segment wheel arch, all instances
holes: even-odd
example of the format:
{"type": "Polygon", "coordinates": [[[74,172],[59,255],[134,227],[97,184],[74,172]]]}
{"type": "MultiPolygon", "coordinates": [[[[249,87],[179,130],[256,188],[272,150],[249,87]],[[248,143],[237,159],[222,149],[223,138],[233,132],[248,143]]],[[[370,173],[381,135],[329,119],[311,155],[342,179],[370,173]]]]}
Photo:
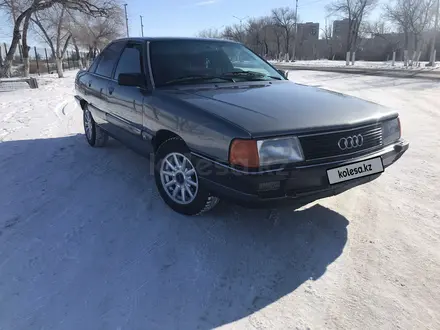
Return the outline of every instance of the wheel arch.
{"type": "Polygon", "coordinates": [[[88,104],[86,100],[81,98],[79,101],[79,104],[82,110],[84,111],[86,109],[87,105],[88,104]]]}
{"type": "Polygon", "coordinates": [[[162,144],[166,141],[172,138],[177,138],[181,140],[186,144],[183,138],[177,134],[169,130],[165,129],[160,129],[162,130],[157,131],[155,136],[152,139],[152,144],[154,152],[156,152],[160,146],[162,144]]]}

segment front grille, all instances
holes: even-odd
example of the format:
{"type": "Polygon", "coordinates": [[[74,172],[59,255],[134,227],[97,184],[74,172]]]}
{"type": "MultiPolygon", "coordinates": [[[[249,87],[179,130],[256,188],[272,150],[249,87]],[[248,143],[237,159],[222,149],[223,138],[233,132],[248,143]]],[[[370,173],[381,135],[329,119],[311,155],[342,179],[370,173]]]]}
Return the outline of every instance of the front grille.
{"type": "Polygon", "coordinates": [[[306,160],[314,160],[318,159],[342,156],[355,153],[360,153],[368,149],[383,146],[382,135],[382,124],[377,124],[333,132],[327,132],[318,134],[299,136],[305,159],[306,160]],[[359,134],[363,135],[363,143],[361,147],[346,149],[348,150],[341,150],[338,145],[339,139],[359,134]]]}

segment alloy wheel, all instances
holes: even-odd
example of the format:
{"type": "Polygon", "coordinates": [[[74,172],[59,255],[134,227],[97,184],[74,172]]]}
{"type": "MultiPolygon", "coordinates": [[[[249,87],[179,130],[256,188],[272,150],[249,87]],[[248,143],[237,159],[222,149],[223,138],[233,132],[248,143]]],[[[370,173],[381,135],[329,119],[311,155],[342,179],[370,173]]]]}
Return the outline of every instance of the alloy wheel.
{"type": "Polygon", "coordinates": [[[86,110],[85,109],[84,116],[84,127],[87,138],[87,139],[91,140],[92,139],[93,131],[93,120],[90,111],[86,110]]]}
{"type": "Polygon", "coordinates": [[[197,195],[199,184],[196,171],[190,160],[185,155],[175,152],[167,155],[162,161],[160,169],[160,176],[163,187],[168,196],[175,202],[179,204],[188,204],[192,202],[197,195]]]}

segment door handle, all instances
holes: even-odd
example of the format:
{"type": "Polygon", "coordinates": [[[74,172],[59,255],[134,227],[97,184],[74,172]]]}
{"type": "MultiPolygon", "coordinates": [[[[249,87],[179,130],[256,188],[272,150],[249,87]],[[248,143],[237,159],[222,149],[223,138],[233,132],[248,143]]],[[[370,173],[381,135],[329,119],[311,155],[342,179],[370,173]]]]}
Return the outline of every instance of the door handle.
{"type": "Polygon", "coordinates": [[[108,89],[110,95],[112,95],[112,94],[114,91],[114,87],[110,86],[108,89]]]}
{"type": "Polygon", "coordinates": [[[88,83],[88,87],[91,87],[92,83],[91,79],[88,83]]]}

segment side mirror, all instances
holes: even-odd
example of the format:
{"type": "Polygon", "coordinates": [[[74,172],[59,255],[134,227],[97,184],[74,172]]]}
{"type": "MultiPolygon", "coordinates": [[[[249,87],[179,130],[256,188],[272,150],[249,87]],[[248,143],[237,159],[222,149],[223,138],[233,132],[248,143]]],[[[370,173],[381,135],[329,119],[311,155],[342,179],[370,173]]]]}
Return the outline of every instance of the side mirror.
{"type": "Polygon", "coordinates": [[[145,84],[144,78],[142,74],[134,73],[120,73],[118,77],[118,84],[122,86],[124,86],[143,87],[145,84]]]}
{"type": "Polygon", "coordinates": [[[285,70],[278,69],[277,71],[284,77],[287,79],[288,79],[288,75],[289,71],[287,70],[283,71],[285,70]]]}

